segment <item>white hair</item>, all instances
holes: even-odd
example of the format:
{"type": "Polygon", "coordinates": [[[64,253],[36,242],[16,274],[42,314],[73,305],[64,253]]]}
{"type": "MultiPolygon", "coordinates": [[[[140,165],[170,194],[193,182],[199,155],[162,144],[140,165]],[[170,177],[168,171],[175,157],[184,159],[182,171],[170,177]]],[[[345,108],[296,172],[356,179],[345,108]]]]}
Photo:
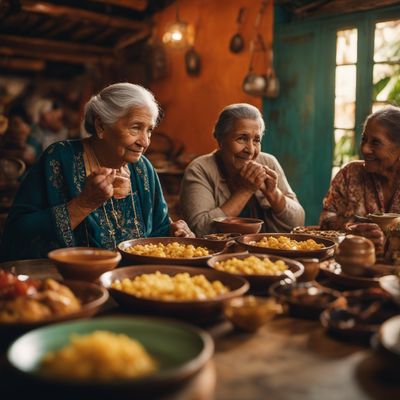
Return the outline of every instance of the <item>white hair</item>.
{"type": "Polygon", "coordinates": [[[95,125],[95,118],[97,117],[106,125],[110,126],[126,115],[131,108],[140,108],[144,107],[148,108],[152,115],[154,126],[158,122],[159,112],[159,107],[153,95],[150,91],[139,85],[124,82],[110,85],[101,90],[97,95],[92,96],[85,106],[84,115],[84,127],[88,134],[96,134],[95,125]]]}
{"type": "Polygon", "coordinates": [[[265,124],[261,112],[254,106],[247,103],[236,103],[227,106],[222,110],[214,127],[214,137],[219,141],[229,133],[233,130],[233,127],[236,120],[248,119],[257,121],[260,126],[260,134],[263,135],[265,130],[265,124]]]}

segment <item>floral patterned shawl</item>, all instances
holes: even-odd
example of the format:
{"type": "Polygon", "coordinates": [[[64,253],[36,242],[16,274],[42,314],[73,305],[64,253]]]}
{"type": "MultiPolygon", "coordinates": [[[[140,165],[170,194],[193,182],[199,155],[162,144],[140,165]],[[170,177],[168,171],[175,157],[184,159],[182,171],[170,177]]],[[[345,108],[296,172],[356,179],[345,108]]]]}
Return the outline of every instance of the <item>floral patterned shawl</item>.
{"type": "Polygon", "coordinates": [[[325,220],[337,216],[350,219],[356,215],[365,216],[369,213],[380,213],[387,212],[400,213],[400,187],[398,187],[394,194],[390,204],[389,209],[385,209],[383,194],[381,184],[375,174],[369,173],[365,170],[363,161],[353,161],[342,168],[337,174],[332,181],[328,192],[323,201],[323,210],[320,217],[320,224],[323,224],[325,220]]]}

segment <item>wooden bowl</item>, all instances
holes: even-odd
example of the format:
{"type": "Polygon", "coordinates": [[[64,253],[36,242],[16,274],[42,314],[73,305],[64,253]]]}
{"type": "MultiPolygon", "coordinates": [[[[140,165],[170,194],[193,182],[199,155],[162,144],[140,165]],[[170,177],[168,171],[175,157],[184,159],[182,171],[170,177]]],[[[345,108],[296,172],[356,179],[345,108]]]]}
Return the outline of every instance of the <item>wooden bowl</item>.
{"type": "Polygon", "coordinates": [[[249,284],[245,279],[218,271],[206,268],[159,265],[140,265],[138,266],[125,267],[103,274],[99,279],[100,283],[109,290],[112,296],[122,307],[131,312],[136,313],[146,313],[185,319],[200,323],[213,321],[221,315],[224,301],[245,294],[249,288],[249,284]],[[202,274],[210,281],[219,280],[231,290],[227,293],[208,300],[169,301],[139,297],[111,287],[112,283],[116,280],[131,279],[144,274],[154,273],[157,271],[172,276],[186,271],[191,276],[202,274]]]}
{"type": "Polygon", "coordinates": [[[214,225],[217,232],[228,233],[232,232],[244,234],[257,233],[260,231],[264,222],[263,220],[254,218],[230,217],[219,217],[213,219],[214,225]]]}
{"type": "Polygon", "coordinates": [[[251,253],[260,253],[276,255],[278,256],[292,258],[313,258],[324,259],[333,256],[336,246],[334,241],[317,236],[305,234],[275,233],[264,233],[260,234],[252,234],[244,235],[234,240],[251,253]],[[324,246],[323,248],[314,250],[288,250],[257,246],[249,243],[252,242],[257,242],[266,237],[272,237],[284,236],[297,241],[305,241],[311,239],[324,246]]]}
{"type": "Polygon", "coordinates": [[[96,314],[101,306],[106,302],[109,297],[109,295],[106,289],[92,283],[81,281],[59,281],[71,290],[80,301],[81,305],[81,309],[77,311],[70,313],[48,317],[38,321],[22,322],[0,322],[0,342],[2,343],[11,341],[10,340],[23,333],[41,326],[68,320],[88,318],[96,314]]]}
{"type": "Polygon", "coordinates": [[[320,314],[331,304],[339,298],[341,294],[340,293],[321,286],[315,282],[302,282],[304,283],[294,282],[287,279],[275,283],[270,288],[269,292],[273,296],[281,303],[285,304],[291,316],[309,319],[319,319],[320,314]]]}
{"type": "MultiPolygon", "coordinates": [[[[253,256],[263,259],[267,257],[273,262],[280,260],[284,261],[288,266],[288,270],[279,275],[264,275],[230,274],[233,276],[238,276],[247,280],[250,284],[250,292],[261,295],[267,295],[269,287],[274,283],[284,278],[288,278],[294,280],[302,274],[304,270],[304,266],[299,262],[295,260],[284,258],[278,256],[262,254],[251,254],[247,253],[234,253],[219,255],[213,257],[206,263],[212,268],[218,271],[215,267],[217,262],[224,261],[234,258],[242,259],[253,256]]],[[[227,272],[221,271],[227,273],[227,272]]]]}
{"type": "Polygon", "coordinates": [[[384,232],[386,232],[389,227],[392,223],[396,221],[400,221],[400,214],[394,213],[384,213],[380,214],[368,214],[367,216],[372,222],[377,224],[382,230],[384,232]]]}
{"type": "Polygon", "coordinates": [[[121,254],[110,250],[96,248],[82,247],[72,247],[54,250],[48,253],[49,259],[53,261],[61,275],[67,279],[71,279],[89,281],[95,281],[102,273],[114,269],[118,264],[121,259],[121,254]]]}
{"type": "Polygon", "coordinates": [[[222,241],[213,241],[205,239],[195,238],[165,237],[159,237],[157,238],[146,238],[127,240],[118,244],[118,248],[121,253],[125,263],[134,264],[153,264],[180,265],[205,266],[209,258],[214,255],[222,253],[225,249],[226,243],[222,241]],[[169,258],[134,254],[127,251],[128,248],[137,245],[156,244],[160,243],[165,245],[174,242],[185,245],[192,245],[196,247],[200,246],[209,249],[212,254],[203,257],[183,258],[169,258]]]}
{"type": "Polygon", "coordinates": [[[235,327],[243,331],[254,332],[263,326],[265,323],[274,318],[281,307],[271,298],[263,298],[252,296],[243,296],[241,297],[237,297],[227,301],[224,305],[224,314],[231,322],[235,327]]]}

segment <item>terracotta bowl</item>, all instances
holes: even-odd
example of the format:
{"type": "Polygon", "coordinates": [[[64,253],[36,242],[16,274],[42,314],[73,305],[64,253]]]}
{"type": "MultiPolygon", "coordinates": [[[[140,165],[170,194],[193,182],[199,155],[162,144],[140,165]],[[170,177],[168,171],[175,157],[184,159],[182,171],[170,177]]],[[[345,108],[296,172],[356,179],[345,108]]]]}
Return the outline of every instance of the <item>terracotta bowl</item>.
{"type": "Polygon", "coordinates": [[[272,319],[280,311],[281,307],[271,298],[263,298],[252,296],[243,296],[234,298],[225,302],[224,307],[224,314],[232,323],[238,329],[250,332],[254,332],[263,326],[267,322],[272,319]]]}
{"type": "Polygon", "coordinates": [[[192,321],[198,323],[210,322],[218,318],[222,313],[224,301],[245,294],[249,288],[249,284],[245,279],[218,271],[207,268],[190,267],[162,265],[139,265],[137,266],[125,267],[103,274],[99,279],[101,285],[108,289],[115,300],[126,310],[135,313],[139,313],[152,314],[173,317],[192,321]],[[139,297],[111,287],[112,283],[116,280],[131,279],[141,275],[154,273],[157,271],[172,276],[182,272],[186,272],[191,276],[202,274],[210,281],[219,280],[231,290],[227,293],[210,299],[200,300],[168,301],[160,299],[154,299],[139,297]]]}
{"type": "Polygon", "coordinates": [[[301,283],[290,281],[286,279],[276,283],[271,286],[269,292],[273,296],[281,303],[285,305],[290,315],[297,317],[309,319],[319,319],[321,312],[340,297],[340,293],[321,286],[315,282],[303,282],[301,283]]]}
{"type": "Polygon", "coordinates": [[[227,233],[234,232],[244,234],[258,233],[260,231],[263,224],[263,220],[254,218],[229,217],[221,217],[213,219],[215,228],[217,232],[227,233]]]}
{"type": "Polygon", "coordinates": [[[277,255],[282,257],[295,258],[318,258],[319,260],[328,258],[333,256],[336,247],[336,243],[332,240],[313,235],[303,234],[281,233],[261,233],[257,234],[251,234],[243,235],[236,239],[236,242],[243,246],[243,248],[252,253],[261,253],[277,255]],[[309,239],[313,239],[316,242],[323,245],[322,249],[310,250],[300,250],[282,249],[266,247],[262,247],[249,243],[254,242],[258,242],[265,237],[278,237],[280,236],[284,236],[297,241],[305,241],[309,239]]]}
{"type": "Polygon", "coordinates": [[[273,262],[280,260],[284,261],[288,266],[288,270],[278,275],[261,275],[239,274],[231,274],[234,276],[239,276],[246,279],[250,284],[250,289],[251,293],[262,295],[268,295],[268,288],[274,283],[284,278],[295,280],[303,273],[304,267],[301,263],[295,260],[284,258],[278,256],[262,254],[250,254],[246,252],[244,253],[233,253],[220,255],[212,257],[207,263],[211,268],[217,269],[215,268],[216,262],[225,261],[233,258],[242,259],[253,256],[263,259],[267,257],[273,262]]]}
{"type": "Polygon", "coordinates": [[[73,247],[54,250],[48,253],[49,259],[53,261],[59,272],[65,279],[69,279],[89,281],[94,281],[102,274],[115,268],[121,260],[121,254],[110,250],[96,248],[82,247],[73,247]]]}
{"type": "Polygon", "coordinates": [[[156,264],[179,265],[194,265],[205,266],[207,261],[212,255],[221,253],[225,250],[226,242],[222,241],[213,241],[205,239],[195,238],[167,237],[158,237],[156,238],[147,238],[135,239],[124,241],[118,244],[118,248],[121,253],[125,263],[134,264],[156,264]],[[171,258],[152,256],[140,255],[128,252],[127,248],[137,245],[156,244],[160,243],[166,245],[173,242],[177,242],[180,244],[198,246],[207,248],[211,254],[207,256],[188,258],[171,258]]]}
{"type": "Polygon", "coordinates": [[[234,239],[242,235],[241,233],[230,233],[218,232],[220,233],[215,233],[204,235],[203,234],[203,238],[209,240],[222,242],[226,243],[234,241],[234,239]]]}
{"type": "Polygon", "coordinates": [[[18,322],[0,323],[0,345],[6,343],[20,334],[39,327],[41,326],[68,320],[84,318],[88,318],[96,314],[100,307],[106,302],[109,297],[108,291],[99,286],[89,282],[77,281],[67,281],[59,281],[71,290],[79,300],[81,304],[81,309],[74,312],[61,315],[53,316],[38,321],[28,322],[18,322]]]}
{"type": "Polygon", "coordinates": [[[396,222],[400,221],[400,214],[394,213],[383,213],[381,214],[368,214],[367,216],[372,222],[377,224],[384,232],[386,232],[390,225],[396,221],[396,222]]]}
{"type": "Polygon", "coordinates": [[[298,279],[299,282],[306,282],[315,280],[319,273],[319,269],[320,263],[318,259],[316,258],[299,258],[296,260],[303,264],[304,268],[304,272],[298,279]]]}

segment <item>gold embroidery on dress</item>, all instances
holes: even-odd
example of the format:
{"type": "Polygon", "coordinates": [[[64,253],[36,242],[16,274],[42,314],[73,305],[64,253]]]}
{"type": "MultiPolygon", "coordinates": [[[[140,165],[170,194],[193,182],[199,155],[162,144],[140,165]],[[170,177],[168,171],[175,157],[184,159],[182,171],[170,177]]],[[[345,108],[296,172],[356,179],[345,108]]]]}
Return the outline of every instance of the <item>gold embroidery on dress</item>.
{"type": "Polygon", "coordinates": [[[52,207],[52,210],[57,228],[58,228],[62,236],[67,247],[71,247],[74,243],[71,226],[70,224],[70,220],[67,208],[65,204],[63,204],[56,206],[52,207]]]}

